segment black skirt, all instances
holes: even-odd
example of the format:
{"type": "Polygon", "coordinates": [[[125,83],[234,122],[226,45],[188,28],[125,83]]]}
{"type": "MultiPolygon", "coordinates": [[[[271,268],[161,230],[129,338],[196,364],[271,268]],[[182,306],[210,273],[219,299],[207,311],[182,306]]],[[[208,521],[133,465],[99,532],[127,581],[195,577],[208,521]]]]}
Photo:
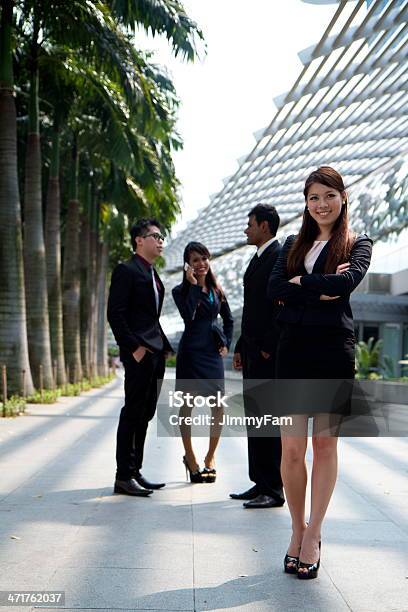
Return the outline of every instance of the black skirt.
{"type": "Polygon", "coordinates": [[[176,391],[188,392],[196,395],[209,396],[214,395],[219,391],[223,394],[225,393],[224,370],[223,360],[214,344],[212,336],[209,337],[210,345],[201,349],[191,350],[179,349],[176,362],[176,391]]]}
{"type": "Polygon", "coordinates": [[[276,377],[280,392],[282,414],[307,414],[311,416],[322,413],[350,414],[350,404],[355,374],[355,337],[353,333],[342,328],[315,326],[287,325],[282,330],[277,351],[276,377]]]}

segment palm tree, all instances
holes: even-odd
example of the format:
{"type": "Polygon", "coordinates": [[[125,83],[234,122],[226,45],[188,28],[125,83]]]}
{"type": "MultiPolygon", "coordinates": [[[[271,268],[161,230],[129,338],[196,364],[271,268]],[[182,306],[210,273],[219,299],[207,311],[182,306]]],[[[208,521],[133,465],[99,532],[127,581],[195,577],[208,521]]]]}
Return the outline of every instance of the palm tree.
{"type": "MultiPolygon", "coordinates": [[[[30,31],[28,61],[30,81],[29,128],[26,157],[25,182],[25,257],[29,347],[31,364],[38,385],[40,368],[42,364],[45,387],[52,385],[52,373],[47,294],[45,253],[42,218],[41,159],[39,125],[39,64],[41,60],[43,72],[49,62],[54,70],[70,51],[52,43],[57,39],[73,43],[76,51],[82,50],[95,79],[95,68],[108,67],[115,75],[127,96],[136,94],[138,99],[145,95],[143,86],[131,72],[129,62],[132,58],[127,42],[115,28],[114,23],[100,4],[90,3],[84,7],[82,3],[74,2],[68,6],[63,2],[53,0],[52,5],[46,0],[34,2],[27,0],[22,5],[26,23],[23,32],[30,31]],[[39,42],[40,31],[43,38],[47,43],[43,49],[39,42]],[[89,52],[90,32],[93,38],[93,51],[89,52]]],[[[61,345],[61,300],[58,287],[58,236],[53,245],[51,233],[54,229],[58,211],[58,196],[55,173],[58,168],[58,130],[55,134],[51,168],[49,211],[48,221],[52,224],[48,227],[48,275],[50,283],[53,352],[57,362],[59,382],[64,379],[61,345]]],[[[78,343],[75,330],[78,320],[77,305],[77,279],[71,276],[76,268],[68,264],[65,273],[65,318],[68,325],[66,342],[70,371],[80,374],[81,366],[79,357],[76,353],[78,343]]],[[[77,185],[74,185],[69,207],[68,224],[70,238],[75,230],[73,223],[78,213],[77,185]]],[[[70,246],[69,260],[77,243],[76,238],[70,246]]]]}
{"type": "Polygon", "coordinates": [[[53,121],[50,164],[46,205],[45,236],[47,279],[49,318],[51,349],[52,358],[56,365],[56,382],[60,385],[65,384],[66,378],[63,337],[62,295],[61,290],[61,247],[60,224],[60,210],[61,206],[59,173],[60,137],[60,109],[55,105],[53,121]]]}
{"type": "Polygon", "coordinates": [[[29,394],[33,393],[33,387],[28,355],[28,347],[26,327],[26,315],[20,204],[17,165],[16,113],[14,97],[14,84],[12,60],[13,0],[1,0],[0,52],[0,362],[7,367],[9,389],[11,393],[21,392],[22,374],[24,370],[25,392],[29,394]]]}
{"type": "Polygon", "coordinates": [[[80,346],[80,274],[79,251],[80,205],[78,198],[78,135],[74,132],[72,141],[71,158],[70,198],[68,204],[68,211],[66,220],[63,276],[63,316],[64,338],[65,358],[66,364],[69,369],[69,382],[77,382],[82,376],[82,370],[80,346]]]}
{"type": "Polygon", "coordinates": [[[89,306],[87,312],[84,316],[88,316],[89,344],[89,353],[90,377],[92,378],[96,372],[97,356],[97,319],[96,315],[97,309],[97,296],[95,279],[97,275],[97,257],[98,239],[99,217],[99,205],[96,193],[94,173],[90,172],[90,179],[91,187],[89,217],[90,226],[89,239],[90,243],[89,248],[88,290],[89,300],[89,306]]]}
{"type": "Polygon", "coordinates": [[[49,325],[45,249],[42,208],[42,165],[40,139],[39,114],[39,65],[38,67],[40,18],[34,5],[32,19],[32,32],[29,48],[28,60],[30,81],[29,94],[28,133],[27,138],[25,172],[24,223],[24,258],[27,311],[27,327],[30,362],[35,384],[38,388],[40,384],[40,367],[42,370],[44,387],[53,388],[53,379],[49,325]]]}
{"type": "MultiPolygon", "coordinates": [[[[157,75],[152,67],[147,66],[142,56],[136,56],[139,72],[138,77],[146,93],[143,100],[136,89],[133,99],[118,88],[118,84],[103,73],[95,73],[91,66],[83,64],[80,60],[67,60],[71,73],[75,78],[78,91],[84,92],[72,107],[70,122],[78,128],[77,139],[78,155],[86,159],[86,172],[76,173],[77,191],[85,194],[85,200],[92,202],[91,211],[93,217],[90,221],[95,234],[98,227],[94,214],[95,198],[89,195],[89,166],[95,168],[92,172],[94,182],[98,181],[96,200],[102,201],[127,213],[131,218],[163,204],[160,216],[168,222],[176,215],[178,208],[174,170],[167,160],[168,151],[173,144],[169,136],[174,124],[173,112],[175,105],[174,90],[167,79],[157,75]],[[155,134],[155,138],[143,136],[143,132],[155,134]],[[80,181],[85,177],[85,185],[82,190],[80,181]]],[[[83,250],[83,256],[77,256],[77,236],[72,233],[78,226],[78,204],[70,199],[66,223],[66,242],[64,272],[64,326],[66,353],[72,378],[74,369],[78,370],[79,364],[77,331],[77,306],[79,298],[78,289],[79,268],[70,263],[80,261],[82,269],[82,289],[86,290],[87,278],[98,279],[97,297],[91,291],[91,303],[96,305],[90,308],[87,295],[82,295],[81,323],[82,365],[86,366],[94,362],[96,345],[96,362],[101,371],[106,370],[106,357],[101,359],[106,345],[106,324],[105,317],[106,275],[108,260],[107,240],[103,240],[104,247],[99,246],[95,249],[94,237],[88,246],[85,241],[90,239],[87,219],[82,226],[81,246],[83,250]],[[94,312],[98,313],[97,336],[96,343],[88,337],[88,331],[94,327],[92,317],[94,312]],[[89,267],[94,264],[96,253],[98,263],[95,274],[89,267]],[[86,358],[89,345],[93,357],[86,358]]]]}
{"type": "MultiPolygon", "coordinates": [[[[90,284],[90,259],[91,251],[90,228],[88,214],[88,207],[81,215],[80,244],[80,336],[81,358],[84,376],[90,378],[90,329],[89,329],[91,318],[90,307],[91,301],[90,284]]],[[[88,194],[88,206],[89,202],[90,193],[88,194]]]]}
{"type": "MultiPolygon", "coordinates": [[[[128,30],[140,25],[156,34],[166,34],[176,54],[191,60],[197,55],[197,42],[202,40],[202,34],[187,16],[179,0],[100,1],[58,0],[20,0],[18,13],[21,36],[31,44],[24,46],[28,57],[29,87],[22,81],[22,93],[28,91],[30,99],[29,114],[30,137],[27,148],[25,213],[26,253],[40,252],[36,274],[30,275],[28,307],[36,306],[38,315],[46,313],[47,292],[49,300],[52,355],[58,365],[58,383],[64,379],[64,359],[62,353],[61,301],[64,303],[64,332],[65,354],[72,379],[80,375],[82,367],[95,362],[106,363],[104,299],[106,292],[106,272],[108,264],[123,248],[114,232],[106,232],[106,219],[102,219],[104,248],[97,243],[99,210],[114,210],[124,229],[140,213],[155,212],[168,227],[178,211],[177,184],[170,153],[180,144],[174,129],[174,112],[177,102],[171,81],[149,62],[149,58],[136,50],[128,30]],[[42,271],[41,164],[39,133],[39,102],[45,122],[54,124],[50,160],[46,222],[47,270],[48,292],[39,276],[46,278],[42,271]],[[68,145],[72,153],[69,203],[64,217],[63,300],[60,291],[59,208],[59,148],[65,152],[68,145]],[[59,83],[60,95],[49,101],[47,72],[62,72],[67,85],[73,91],[70,117],[60,114],[63,84],[59,83]],[[83,295],[81,310],[78,232],[81,214],[83,220],[81,244],[83,248],[82,293],[89,289],[89,296],[83,295]],[[84,159],[88,160],[92,186],[90,199],[78,168],[84,159]],[[39,97],[39,91],[54,108],[51,116],[39,97]],[[98,293],[91,284],[98,277],[98,293]],[[96,317],[98,321],[98,343],[95,337],[96,317]],[[82,360],[80,348],[80,324],[82,333],[82,360]],[[109,260],[108,240],[113,251],[109,260]],[[32,281],[39,290],[31,291],[32,281]]],[[[43,345],[47,343],[47,316],[41,319],[43,345]]],[[[0,82],[6,65],[3,47],[0,62],[0,82]]],[[[2,0],[2,6],[12,7],[12,0],[2,0]]],[[[27,270],[33,262],[33,257],[26,257],[27,270]]],[[[16,209],[19,213],[17,176],[15,172],[17,191],[16,209]]],[[[36,370],[37,352],[31,357],[36,370]]],[[[6,127],[0,123],[0,140],[6,127]]],[[[11,43],[8,61],[11,68],[11,43]]],[[[43,360],[47,349],[40,353],[43,360]]]]}
{"type": "MultiPolygon", "coordinates": [[[[34,1],[26,0],[22,7],[26,22],[30,27],[28,62],[30,82],[29,93],[29,123],[26,154],[24,218],[24,255],[28,318],[27,323],[31,367],[38,387],[41,366],[46,388],[53,386],[49,324],[44,235],[43,235],[41,179],[41,157],[39,123],[39,59],[53,61],[58,52],[53,54],[52,42],[58,36],[62,38],[61,23],[62,18],[67,16],[75,21],[75,39],[73,36],[73,22],[69,28],[71,40],[81,47],[85,41],[89,44],[89,33],[86,24],[78,18],[89,17],[89,12],[83,11],[79,3],[74,2],[74,7],[64,8],[64,3],[53,1],[51,8],[49,0],[34,1]],[[47,50],[42,52],[39,40],[40,33],[44,40],[48,42],[47,50]]],[[[55,351],[59,356],[59,380],[63,378],[62,369],[63,365],[60,352],[60,310],[54,318],[53,336],[55,351]]],[[[112,43],[112,34],[104,22],[100,24],[94,17],[90,25],[98,24],[99,28],[94,31],[95,37],[100,36],[105,51],[106,42],[112,43]]],[[[73,359],[70,367],[80,374],[80,364],[77,358],[73,359]]],[[[59,294],[54,296],[53,308],[59,307],[59,294]]],[[[56,258],[54,248],[53,259],[54,283],[56,258]]],[[[77,208],[77,204],[71,204],[72,211],[77,208]]],[[[72,322],[76,320],[76,314],[72,313],[72,322]]],[[[57,205],[55,199],[50,204],[57,205]]],[[[70,320],[70,314],[65,316],[70,320]]]]}

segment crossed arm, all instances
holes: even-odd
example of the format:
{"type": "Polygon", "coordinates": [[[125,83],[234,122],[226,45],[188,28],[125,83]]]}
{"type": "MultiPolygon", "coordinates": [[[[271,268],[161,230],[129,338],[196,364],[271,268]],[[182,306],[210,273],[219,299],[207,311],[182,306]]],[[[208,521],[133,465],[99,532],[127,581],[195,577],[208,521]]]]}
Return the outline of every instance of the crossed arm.
{"type": "Polygon", "coordinates": [[[351,251],[349,262],[341,264],[338,268],[336,273],[328,274],[314,273],[301,276],[297,276],[292,279],[288,280],[287,275],[287,257],[295,237],[289,237],[286,241],[281,254],[271,274],[268,284],[268,298],[273,299],[280,299],[288,303],[311,303],[323,300],[329,300],[350,295],[363,279],[370,265],[372,250],[372,240],[366,236],[357,239],[351,251]]]}

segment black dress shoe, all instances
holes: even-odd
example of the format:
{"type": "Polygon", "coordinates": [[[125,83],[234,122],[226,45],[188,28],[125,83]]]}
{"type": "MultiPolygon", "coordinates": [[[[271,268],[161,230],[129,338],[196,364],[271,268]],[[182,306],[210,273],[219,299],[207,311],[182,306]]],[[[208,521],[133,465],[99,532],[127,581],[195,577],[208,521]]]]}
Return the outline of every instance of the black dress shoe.
{"type": "Polygon", "coordinates": [[[232,493],[230,494],[230,498],[234,499],[243,500],[252,500],[256,498],[259,495],[258,490],[256,485],[246,491],[242,493],[232,493]]]}
{"type": "Polygon", "coordinates": [[[276,500],[275,498],[265,495],[261,494],[254,499],[243,504],[244,507],[249,509],[256,508],[269,508],[280,507],[284,505],[284,500],[276,500]]]}
{"type": "Polygon", "coordinates": [[[132,496],[136,496],[147,497],[154,492],[151,490],[143,489],[139,486],[134,478],[127,480],[120,480],[116,479],[114,486],[114,493],[123,494],[132,496]]]}
{"type": "Polygon", "coordinates": [[[153,483],[146,480],[140,472],[137,472],[133,477],[139,485],[145,489],[150,490],[155,490],[163,488],[165,485],[165,483],[153,483]]]}

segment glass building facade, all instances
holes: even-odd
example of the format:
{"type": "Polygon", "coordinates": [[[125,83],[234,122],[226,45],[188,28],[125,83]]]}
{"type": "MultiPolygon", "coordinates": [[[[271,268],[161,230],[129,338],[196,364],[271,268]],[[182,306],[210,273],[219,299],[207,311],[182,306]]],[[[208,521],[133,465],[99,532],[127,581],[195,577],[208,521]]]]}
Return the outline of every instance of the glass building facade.
{"type": "MultiPolygon", "coordinates": [[[[259,202],[274,204],[279,212],[282,223],[277,237],[281,240],[298,230],[304,207],[303,186],[306,176],[319,165],[332,165],[343,175],[349,193],[352,228],[368,234],[375,240],[375,272],[370,274],[352,298],[357,333],[360,339],[371,337],[384,339],[383,353],[392,357],[397,374],[401,372],[400,360],[408,353],[408,230],[408,82],[408,0],[360,0],[356,2],[323,2],[333,5],[333,16],[318,43],[299,52],[302,69],[292,88],[275,99],[276,111],[269,125],[256,133],[256,144],[248,154],[239,160],[238,170],[224,181],[224,186],[197,218],[167,246],[165,280],[168,290],[180,281],[182,273],[182,254],[187,241],[197,240],[207,245],[213,256],[213,267],[227,293],[232,309],[239,319],[242,302],[242,276],[253,250],[245,245],[244,231],[248,211],[259,202]]],[[[182,323],[169,296],[165,304],[163,323],[170,335],[181,331],[182,323]]]]}

